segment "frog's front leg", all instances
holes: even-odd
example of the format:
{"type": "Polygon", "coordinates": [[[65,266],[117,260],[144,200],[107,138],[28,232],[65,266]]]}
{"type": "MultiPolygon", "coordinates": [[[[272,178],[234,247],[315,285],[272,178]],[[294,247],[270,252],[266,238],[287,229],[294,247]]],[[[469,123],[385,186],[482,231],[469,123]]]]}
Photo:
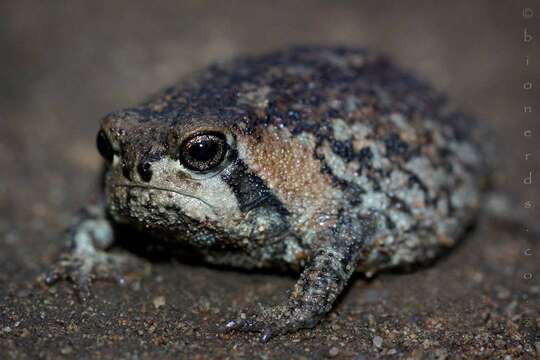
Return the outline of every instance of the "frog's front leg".
{"type": "Polygon", "coordinates": [[[123,285],[124,280],[121,274],[126,267],[135,263],[135,259],[130,255],[108,253],[107,250],[114,244],[114,233],[112,224],[106,215],[105,207],[102,203],[85,207],[79,213],[75,222],[68,230],[66,248],[61,254],[58,260],[51,270],[44,277],[45,284],[51,285],[61,280],[67,280],[73,283],[81,300],[86,300],[90,294],[90,283],[94,278],[103,279],[113,279],[123,285]]]}
{"type": "Polygon", "coordinates": [[[265,309],[258,313],[250,316],[229,321],[223,328],[224,331],[236,330],[261,332],[261,342],[267,342],[273,335],[296,331],[301,328],[312,328],[330,310],[356,268],[361,249],[366,240],[372,233],[373,227],[371,217],[360,218],[344,214],[339,217],[336,225],[326,234],[327,238],[321,247],[317,250],[310,263],[306,267],[294,287],[286,303],[265,309]]]}

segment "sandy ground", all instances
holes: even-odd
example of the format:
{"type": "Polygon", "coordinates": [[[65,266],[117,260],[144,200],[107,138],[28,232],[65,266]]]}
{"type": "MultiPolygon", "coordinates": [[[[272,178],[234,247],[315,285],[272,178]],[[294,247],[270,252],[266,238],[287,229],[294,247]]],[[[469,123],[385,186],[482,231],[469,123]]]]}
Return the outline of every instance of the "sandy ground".
{"type": "MultiPolygon", "coordinates": [[[[329,357],[349,359],[395,358],[430,359],[478,358],[495,359],[534,359],[540,357],[540,239],[485,217],[463,244],[433,266],[408,274],[383,274],[370,281],[356,278],[333,312],[317,328],[275,338],[267,345],[259,344],[257,337],[249,334],[219,334],[216,326],[245,308],[281,301],[295,278],[269,274],[254,274],[169,262],[149,262],[146,275],[133,278],[124,289],[103,281],[94,286],[94,297],[83,306],[65,283],[49,289],[39,284],[37,278],[55,258],[62,241],[61,234],[72,214],[96,192],[100,161],[93,144],[99,118],[109,111],[136,103],[163,86],[213,61],[244,53],[257,53],[294,43],[326,43],[365,46],[381,50],[448,93],[464,109],[492,124],[499,142],[500,162],[497,173],[500,190],[511,195],[516,202],[540,201],[538,182],[524,186],[522,178],[539,167],[539,122],[521,111],[524,104],[538,104],[538,92],[523,92],[520,84],[526,79],[540,79],[540,3],[533,1],[497,1],[402,2],[399,6],[390,1],[307,1],[239,2],[170,1],[152,5],[143,1],[79,2],[2,1],[0,5],[0,332],[0,359],[99,358],[107,359],[206,358],[316,359],[329,357]],[[523,26],[536,33],[535,44],[522,44],[523,26]],[[535,19],[525,21],[520,13],[525,5],[535,8],[535,19]],[[521,134],[526,127],[535,130],[535,136],[526,140],[521,134]],[[530,160],[524,161],[524,152],[536,152],[530,160]],[[530,55],[531,65],[525,67],[525,56],[530,55]]],[[[529,210],[525,222],[539,219],[538,207],[529,210]]]]}

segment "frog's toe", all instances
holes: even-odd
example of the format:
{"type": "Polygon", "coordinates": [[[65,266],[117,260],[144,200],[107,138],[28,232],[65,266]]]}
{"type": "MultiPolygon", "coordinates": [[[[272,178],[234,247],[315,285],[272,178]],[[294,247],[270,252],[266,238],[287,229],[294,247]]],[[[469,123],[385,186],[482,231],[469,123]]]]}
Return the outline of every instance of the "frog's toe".
{"type": "Polygon", "coordinates": [[[72,283],[77,294],[81,301],[86,301],[91,295],[91,285],[94,280],[112,280],[123,286],[126,282],[124,275],[130,268],[140,265],[134,257],[122,254],[114,254],[101,251],[96,251],[91,253],[73,253],[63,254],[55,265],[43,276],[42,280],[46,285],[51,286],[61,281],[67,281],[72,283]]]}
{"type": "Polygon", "coordinates": [[[285,305],[280,305],[268,308],[250,316],[237,318],[226,323],[221,329],[224,332],[236,331],[251,332],[256,332],[260,333],[260,341],[264,343],[268,342],[274,336],[296,331],[302,328],[312,328],[317,322],[319,317],[313,316],[310,312],[285,305]]]}
{"type": "Polygon", "coordinates": [[[261,334],[260,339],[261,342],[264,343],[268,342],[273,335],[279,334],[278,328],[277,324],[272,324],[261,321],[254,319],[236,319],[228,322],[220,329],[224,332],[229,332],[234,330],[246,332],[258,332],[261,334]]]}

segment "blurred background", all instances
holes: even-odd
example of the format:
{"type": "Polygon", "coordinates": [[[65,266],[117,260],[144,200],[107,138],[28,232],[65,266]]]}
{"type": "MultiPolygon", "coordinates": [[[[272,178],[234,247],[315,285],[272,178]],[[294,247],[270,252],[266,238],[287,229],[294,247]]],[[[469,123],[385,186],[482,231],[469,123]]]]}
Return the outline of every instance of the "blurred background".
{"type": "MultiPolygon", "coordinates": [[[[387,1],[158,1],[60,1],[48,2],[3,0],[0,9],[0,297],[0,349],[14,357],[68,355],[87,350],[86,355],[145,354],[151,356],[182,352],[210,356],[226,350],[233,357],[249,354],[254,343],[247,334],[228,340],[212,332],[215,324],[244,307],[267,298],[277,301],[294,280],[271,276],[228,273],[186,266],[156,265],[145,286],[135,294],[104,284],[96,290],[108,304],[93,305],[114,324],[67,316],[84,310],[65,287],[50,293],[36,285],[35,278],[54,257],[61,242],[60,233],[74,212],[96,192],[100,160],[93,146],[99,119],[109,111],[132,105],[206,64],[243,54],[256,54],[294,44],[330,44],[366,47],[385,53],[401,65],[445,91],[461,108],[492,124],[500,149],[499,186],[518,202],[540,200],[539,185],[526,186],[521,181],[531,171],[537,174],[540,156],[538,105],[533,115],[522,114],[524,104],[540,105],[538,91],[522,91],[524,80],[540,81],[540,5],[538,1],[387,1]],[[147,331],[149,325],[138,322],[130,332],[116,327],[125,301],[139,317],[151,297],[161,291],[174,306],[144,315],[170,336],[157,341],[147,331]],[[186,308],[203,298],[218,309],[203,316],[191,310],[192,320],[181,320],[186,308]],[[529,44],[522,43],[524,26],[536,38],[529,44]],[[117,339],[91,342],[106,330],[117,339]],[[525,20],[521,14],[525,6],[534,9],[533,19],[525,20]],[[535,136],[527,141],[521,135],[525,128],[533,129],[535,136]],[[187,321],[199,330],[189,332],[177,323],[187,321]],[[72,321],[80,329],[74,333],[65,329],[72,321]],[[60,311],[66,299],[70,299],[69,311],[60,311]],[[528,162],[524,160],[524,152],[536,152],[528,162]],[[13,324],[27,324],[24,332],[13,324]],[[530,57],[530,66],[525,66],[525,55],[530,57]],[[40,312],[57,315],[39,317],[40,312]],[[2,333],[2,326],[12,330],[2,333]]],[[[334,354],[337,347],[339,356],[413,354],[460,349],[465,356],[487,355],[533,356],[540,348],[538,288],[540,250],[537,240],[518,233],[506,234],[495,228],[478,234],[441,265],[411,275],[385,275],[372,282],[355,284],[340,306],[343,313],[314,333],[293,335],[289,344],[278,341],[258,350],[267,357],[293,353],[299,356],[334,354]],[[372,345],[373,334],[384,332],[385,323],[366,325],[366,319],[381,317],[393,319],[386,330],[407,327],[417,336],[414,341],[399,332],[392,341],[384,337],[383,347],[372,345]],[[429,329],[425,321],[436,317],[444,330],[429,329]],[[499,319],[496,330],[490,329],[483,316],[499,319]],[[536,273],[533,281],[522,281],[524,272],[536,273]],[[534,256],[523,257],[523,249],[534,248],[534,256]],[[409,322],[422,322],[425,334],[409,322]],[[484,331],[485,339],[473,340],[484,331]],[[447,324],[461,324],[458,330],[447,324]]],[[[538,219],[538,207],[530,211],[530,219],[538,219]]]]}

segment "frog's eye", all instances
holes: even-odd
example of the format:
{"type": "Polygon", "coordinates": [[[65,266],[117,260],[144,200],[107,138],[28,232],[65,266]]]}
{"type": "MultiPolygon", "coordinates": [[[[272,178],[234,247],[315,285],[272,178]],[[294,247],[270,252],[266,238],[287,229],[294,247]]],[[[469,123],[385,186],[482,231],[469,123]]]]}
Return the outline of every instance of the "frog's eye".
{"type": "Polygon", "coordinates": [[[112,163],[115,152],[111,143],[109,139],[103,130],[100,130],[97,135],[96,142],[98,150],[100,154],[107,162],[112,163]]]}
{"type": "Polygon", "coordinates": [[[179,155],[181,163],[188,169],[196,171],[208,171],[220,165],[225,158],[228,147],[225,135],[218,132],[200,132],[192,135],[182,142],[179,155]]]}

